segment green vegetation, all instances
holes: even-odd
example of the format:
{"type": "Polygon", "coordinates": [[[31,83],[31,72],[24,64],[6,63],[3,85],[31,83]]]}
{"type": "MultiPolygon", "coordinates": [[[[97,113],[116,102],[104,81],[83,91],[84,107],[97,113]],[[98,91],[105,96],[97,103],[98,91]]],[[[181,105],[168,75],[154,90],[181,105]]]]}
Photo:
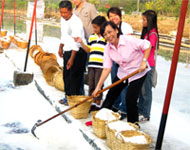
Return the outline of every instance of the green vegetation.
{"type": "Polygon", "coordinates": [[[45,7],[46,5],[45,10],[46,12],[51,11],[57,12],[59,9],[59,2],[61,1],[57,0],[45,0],[45,7]]]}
{"type": "Polygon", "coordinates": [[[44,36],[54,37],[59,38],[61,37],[60,28],[60,27],[53,26],[49,25],[45,25],[44,23],[43,28],[44,26],[44,31],[48,31],[49,32],[44,32],[44,36]]]}
{"type": "MultiPolygon", "coordinates": [[[[181,4],[182,0],[95,0],[88,0],[88,2],[95,4],[96,8],[100,11],[107,11],[106,5],[120,7],[124,12],[129,14],[135,12],[139,11],[142,12],[148,9],[152,9],[156,11],[158,13],[162,15],[170,16],[174,16],[177,17],[180,13],[181,4]]],[[[190,8],[190,3],[189,6],[190,8]]],[[[188,11],[190,11],[189,9],[188,11]]],[[[189,14],[188,12],[187,14],[189,14]]]]}
{"type": "MultiPolygon", "coordinates": [[[[162,15],[161,20],[165,20],[167,18],[163,16],[169,16],[176,17],[177,20],[180,13],[182,0],[86,0],[89,2],[93,4],[94,4],[98,11],[106,13],[109,8],[108,6],[112,7],[113,6],[120,7],[125,13],[130,14],[134,12],[143,12],[144,10],[151,9],[155,10],[160,15],[162,15]]],[[[45,12],[51,15],[54,15],[54,12],[58,12],[59,10],[58,5],[60,1],[61,0],[44,0],[45,2],[45,12]]],[[[28,1],[33,2],[35,1],[33,0],[16,0],[16,11],[26,12],[27,10],[28,5],[28,1]]],[[[157,54],[162,56],[167,60],[171,60],[173,55],[173,51],[169,51],[162,49],[160,49],[157,54]]],[[[5,3],[4,9],[7,10],[13,11],[13,0],[6,0],[5,3]]],[[[185,53],[180,52],[179,59],[180,62],[186,62],[188,55],[189,54],[185,53]]],[[[17,32],[21,32],[22,30],[26,30],[26,29],[25,25],[23,28],[17,19],[17,32]]],[[[13,20],[9,18],[10,22],[4,23],[4,26],[7,28],[12,27],[13,29],[13,20]]],[[[190,3],[189,3],[187,15],[187,21],[189,24],[190,20],[190,16],[189,18],[190,12],[190,3]]],[[[60,37],[59,30],[55,29],[52,30],[56,33],[57,37],[60,37]]],[[[51,31],[50,27],[45,25],[43,29],[51,31]]],[[[53,33],[49,33],[45,36],[50,36],[48,35],[53,33]]],[[[1,7],[1,2],[0,4],[0,9],[1,7]]]]}
{"type": "MultiPolygon", "coordinates": [[[[162,56],[163,57],[167,60],[172,60],[173,55],[173,51],[161,49],[158,50],[158,55],[162,56]]],[[[184,62],[185,63],[186,62],[188,57],[189,57],[188,53],[184,53],[180,52],[178,61],[180,62],[184,62]]]]}
{"type": "MultiPolygon", "coordinates": [[[[28,1],[24,0],[15,0],[15,7],[18,11],[19,10],[27,9],[28,3],[28,1]]],[[[6,9],[13,10],[14,6],[13,4],[13,0],[6,0],[5,2],[4,9],[6,9]]],[[[1,5],[0,3],[0,7],[3,7],[1,5]]]]}
{"type": "MultiPolygon", "coordinates": [[[[144,10],[151,9],[155,10],[158,14],[163,15],[177,17],[180,13],[181,4],[182,0],[86,0],[89,2],[95,5],[98,11],[105,12],[108,10],[108,6],[113,6],[120,7],[125,13],[130,14],[134,12],[143,12],[144,10]]],[[[58,11],[58,5],[60,1],[61,0],[44,0],[45,2],[45,10],[46,12],[53,11],[58,11]]],[[[16,0],[16,9],[19,10],[27,10],[27,7],[28,1],[34,2],[34,0],[16,0]]],[[[5,3],[5,9],[13,9],[13,0],[6,0],[5,3]]],[[[190,14],[190,10],[189,8],[187,15],[189,15],[190,14]]],[[[189,7],[190,9],[190,4],[189,2],[189,7]]],[[[0,6],[1,8],[1,3],[0,6]]]]}

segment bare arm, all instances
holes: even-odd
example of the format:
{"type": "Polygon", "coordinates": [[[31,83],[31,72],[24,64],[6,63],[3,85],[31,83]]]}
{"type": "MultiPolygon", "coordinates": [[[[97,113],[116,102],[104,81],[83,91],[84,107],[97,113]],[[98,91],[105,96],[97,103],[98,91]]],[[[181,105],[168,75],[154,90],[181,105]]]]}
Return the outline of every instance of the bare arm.
{"type": "Polygon", "coordinates": [[[68,61],[67,64],[66,68],[67,66],[67,70],[69,70],[72,66],[76,55],[77,51],[72,50],[71,56],[68,61]]]}
{"type": "Polygon", "coordinates": [[[149,56],[150,52],[152,48],[151,44],[149,47],[150,48],[145,49],[143,59],[139,69],[141,70],[138,72],[141,72],[145,70],[146,69],[146,65],[147,61],[144,61],[144,59],[147,60],[149,56]]]}
{"type": "Polygon", "coordinates": [[[63,57],[63,48],[64,44],[60,43],[59,49],[58,53],[60,57],[63,57]]]}
{"type": "Polygon", "coordinates": [[[99,96],[97,95],[98,91],[100,91],[103,84],[106,79],[111,71],[111,68],[104,68],[102,72],[98,83],[93,93],[91,94],[95,97],[99,96]]]}
{"type": "Polygon", "coordinates": [[[84,43],[80,37],[73,37],[75,41],[76,42],[80,43],[82,47],[86,52],[87,53],[91,52],[90,51],[90,48],[86,45],[84,43]]]}

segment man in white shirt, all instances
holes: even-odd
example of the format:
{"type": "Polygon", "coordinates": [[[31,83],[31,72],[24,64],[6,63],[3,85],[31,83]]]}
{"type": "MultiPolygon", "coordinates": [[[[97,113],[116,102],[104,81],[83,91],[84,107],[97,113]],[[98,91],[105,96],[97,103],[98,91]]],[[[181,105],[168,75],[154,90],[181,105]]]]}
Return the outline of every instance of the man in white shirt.
{"type": "Polygon", "coordinates": [[[74,5],[76,6],[73,10],[74,14],[76,14],[81,20],[83,24],[85,32],[85,37],[87,41],[89,37],[93,32],[92,21],[98,14],[96,9],[94,5],[83,0],[71,0],[74,5]]]}
{"type": "MultiPolygon", "coordinates": [[[[80,44],[74,41],[73,37],[80,37],[84,42],[85,40],[85,35],[82,22],[81,22],[80,18],[73,14],[72,9],[72,4],[70,1],[66,0],[60,2],[59,5],[61,17],[61,42],[59,48],[59,57],[63,57],[64,65],[63,75],[65,91],[65,95],[67,96],[74,95],[80,95],[80,87],[84,73],[85,69],[86,56],[87,56],[86,52],[82,49],[80,44]]],[[[65,98],[59,101],[59,102],[63,104],[67,104],[67,100],[66,97],[65,98]]]]}

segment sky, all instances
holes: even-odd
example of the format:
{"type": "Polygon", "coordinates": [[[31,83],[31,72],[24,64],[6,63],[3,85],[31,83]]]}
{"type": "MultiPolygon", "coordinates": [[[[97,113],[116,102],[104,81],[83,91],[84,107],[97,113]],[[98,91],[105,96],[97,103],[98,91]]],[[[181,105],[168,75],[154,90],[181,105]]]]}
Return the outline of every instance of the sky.
{"type": "MultiPolygon", "coordinates": [[[[41,139],[38,140],[29,132],[38,119],[45,120],[56,114],[57,114],[55,108],[62,110],[68,108],[57,103],[60,98],[64,97],[64,93],[48,85],[45,81],[39,67],[34,64],[33,60],[29,57],[27,69],[27,72],[34,72],[34,80],[30,85],[14,87],[13,82],[13,76],[14,70],[23,70],[26,52],[26,50],[19,49],[14,45],[12,43],[10,48],[0,55],[0,115],[0,150],[38,150],[36,149],[45,150],[58,150],[62,149],[67,150],[89,150],[94,148],[85,140],[82,132],[84,132],[103,150],[109,149],[106,145],[105,141],[98,138],[92,133],[92,127],[86,127],[84,122],[91,120],[90,116],[86,119],[78,120],[74,119],[68,111],[65,115],[70,119],[72,123],[68,123],[65,119],[60,116],[39,127],[35,131],[36,135],[41,139]],[[52,103],[52,105],[43,97],[37,89],[35,82],[40,86],[52,103]]],[[[190,121],[190,111],[189,107],[190,103],[190,65],[188,66],[184,63],[178,63],[174,86],[171,101],[162,147],[165,150],[185,150],[190,149],[190,145],[189,141],[190,137],[190,131],[189,127],[190,121]]],[[[171,62],[166,60],[159,55],[157,59],[158,81],[156,88],[153,88],[153,99],[150,122],[140,123],[141,130],[150,135],[153,141],[150,147],[154,147],[157,137],[164,102],[171,62]]],[[[44,37],[43,42],[39,43],[45,51],[52,52],[57,55],[59,40],[56,38],[44,37]]],[[[106,82],[105,86],[110,85],[110,78],[106,82]]],[[[58,58],[59,65],[62,65],[62,59],[58,58]]],[[[20,36],[25,36],[21,34],[20,36]]]]}

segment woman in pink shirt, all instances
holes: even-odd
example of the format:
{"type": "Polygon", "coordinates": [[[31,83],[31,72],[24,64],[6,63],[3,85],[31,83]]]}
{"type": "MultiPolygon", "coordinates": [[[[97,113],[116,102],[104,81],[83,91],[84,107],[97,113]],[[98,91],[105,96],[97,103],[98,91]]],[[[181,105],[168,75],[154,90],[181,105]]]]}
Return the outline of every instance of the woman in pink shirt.
{"type": "Polygon", "coordinates": [[[105,22],[101,28],[101,33],[104,38],[109,42],[106,46],[104,50],[104,55],[103,70],[99,81],[92,95],[97,97],[97,93],[101,88],[104,82],[108,76],[111,71],[113,61],[116,62],[119,66],[118,70],[117,75],[113,81],[116,81],[122,78],[139,69],[139,73],[109,90],[103,103],[101,108],[106,108],[111,109],[114,102],[119,95],[123,88],[125,88],[128,84],[128,90],[126,94],[127,113],[127,117],[128,121],[133,123],[138,122],[138,111],[137,102],[142,85],[147,73],[150,69],[149,65],[148,65],[147,61],[151,48],[150,42],[146,40],[138,39],[135,37],[130,35],[126,36],[127,35],[121,35],[117,26],[112,22],[105,22]],[[141,52],[144,50],[144,53],[141,52]]]}
{"type": "Polygon", "coordinates": [[[148,72],[145,80],[142,87],[140,94],[138,106],[139,112],[139,121],[149,121],[150,117],[151,106],[152,102],[152,75],[153,71],[155,68],[155,53],[156,47],[158,43],[158,38],[157,19],[157,15],[155,11],[151,10],[146,10],[148,11],[143,12],[142,16],[143,22],[143,28],[141,36],[141,39],[146,39],[151,42],[152,48],[150,54],[148,58],[148,62],[151,68],[151,71],[148,72]]]}

